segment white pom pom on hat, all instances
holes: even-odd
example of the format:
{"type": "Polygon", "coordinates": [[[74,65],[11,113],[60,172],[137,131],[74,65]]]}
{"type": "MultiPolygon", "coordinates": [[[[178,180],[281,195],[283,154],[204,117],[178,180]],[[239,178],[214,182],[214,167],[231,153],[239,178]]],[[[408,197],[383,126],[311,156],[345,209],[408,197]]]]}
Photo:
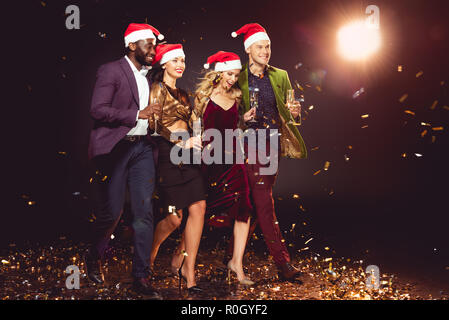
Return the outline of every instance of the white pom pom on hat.
{"type": "Polygon", "coordinates": [[[235,31],[231,33],[231,35],[234,39],[235,38],[237,37],[237,33],[235,31]]]}
{"type": "Polygon", "coordinates": [[[211,66],[207,63],[202,66],[206,69],[209,69],[210,67],[211,66]]]}
{"type": "Polygon", "coordinates": [[[164,35],[160,34],[157,36],[158,40],[160,40],[160,41],[164,39],[164,35]]]}

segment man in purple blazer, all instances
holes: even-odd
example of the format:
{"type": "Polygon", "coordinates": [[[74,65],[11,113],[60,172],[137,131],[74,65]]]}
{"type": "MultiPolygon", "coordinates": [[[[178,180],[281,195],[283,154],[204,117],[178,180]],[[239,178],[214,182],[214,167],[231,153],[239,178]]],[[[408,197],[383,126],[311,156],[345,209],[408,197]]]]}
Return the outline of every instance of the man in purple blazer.
{"type": "Polygon", "coordinates": [[[162,108],[156,104],[149,104],[150,83],[146,75],[155,55],[156,37],[164,38],[155,28],[147,24],[137,24],[131,23],[125,33],[126,54],[123,58],[103,65],[98,69],[96,82],[93,94],[90,113],[95,122],[91,132],[88,153],[99,175],[98,183],[99,205],[90,246],[85,257],[85,261],[88,277],[96,283],[103,283],[104,279],[100,267],[100,261],[123,211],[126,188],[128,184],[130,194],[131,210],[133,216],[134,242],[134,253],[132,265],[133,285],[136,291],[155,299],[162,299],[150,284],[151,271],[149,265],[150,255],[153,238],[153,221],[152,198],[155,182],[155,168],[151,138],[148,134],[148,120],[153,113],[160,114],[162,108]]]}

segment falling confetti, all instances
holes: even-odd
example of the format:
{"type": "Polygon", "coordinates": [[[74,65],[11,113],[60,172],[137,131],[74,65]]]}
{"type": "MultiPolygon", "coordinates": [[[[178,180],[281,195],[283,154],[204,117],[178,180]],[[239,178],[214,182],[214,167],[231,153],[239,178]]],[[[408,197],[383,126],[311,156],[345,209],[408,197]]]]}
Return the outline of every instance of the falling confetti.
{"type": "Polygon", "coordinates": [[[403,103],[407,98],[408,96],[408,94],[404,94],[399,98],[399,102],[403,103]]]}
{"type": "Polygon", "coordinates": [[[352,98],[355,99],[361,95],[361,94],[365,92],[365,89],[362,87],[353,94],[352,98]]]}
{"type": "Polygon", "coordinates": [[[423,71],[419,71],[416,75],[416,78],[418,78],[423,75],[424,72],[423,71]]]}
{"type": "Polygon", "coordinates": [[[436,99],[430,107],[430,110],[435,110],[436,107],[438,103],[438,99],[437,101],[436,99]]]}
{"type": "Polygon", "coordinates": [[[300,62],[298,63],[294,66],[295,69],[299,69],[303,64],[300,62]]]}
{"type": "Polygon", "coordinates": [[[397,67],[398,72],[402,72],[403,70],[403,66],[402,65],[398,65],[398,69],[397,67]]]}

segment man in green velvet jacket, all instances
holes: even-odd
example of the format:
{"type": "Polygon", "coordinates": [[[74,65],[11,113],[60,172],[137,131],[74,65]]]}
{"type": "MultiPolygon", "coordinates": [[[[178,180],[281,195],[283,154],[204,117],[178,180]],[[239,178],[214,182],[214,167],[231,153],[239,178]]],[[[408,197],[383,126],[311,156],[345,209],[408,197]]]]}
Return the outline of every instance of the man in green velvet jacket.
{"type": "MultiPolygon", "coordinates": [[[[270,161],[278,161],[278,157],[271,157],[271,154],[277,152],[284,157],[303,159],[307,158],[307,152],[305,144],[297,128],[292,124],[287,124],[292,116],[295,120],[299,115],[301,106],[297,101],[288,109],[285,104],[287,90],[292,88],[287,72],[283,70],[268,65],[271,54],[271,42],[264,28],[258,24],[252,23],[244,26],[232,35],[244,34],[244,40],[245,50],[248,55],[249,63],[243,66],[238,82],[242,93],[242,100],[240,112],[247,119],[255,118],[256,122],[246,122],[242,129],[250,128],[256,130],[278,129],[280,144],[279,150],[270,150],[270,161]],[[259,91],[258,108],[250,108],[249,87],[257,87],[259,91]]],[[[262,164],[247,164],[249,182],[257,220],[262,230],[265,242],[278,268],[280,277],[289,280],[293,279],[301,273],[290,262],[290,257],[277,222],[272,194],[272,189],[278,173],[271,175],[261,175],[259,170],[262,164]]],[[[267,142],[268,149],[271,143],[267,142]]]]}

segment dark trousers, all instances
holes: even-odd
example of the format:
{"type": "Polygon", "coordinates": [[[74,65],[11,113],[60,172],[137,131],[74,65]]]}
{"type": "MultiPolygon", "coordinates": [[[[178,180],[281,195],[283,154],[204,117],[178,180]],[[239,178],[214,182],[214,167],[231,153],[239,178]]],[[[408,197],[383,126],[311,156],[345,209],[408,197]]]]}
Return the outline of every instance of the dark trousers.
{"type": "Polygon", "coordinates": [[[153,213],[152,198],[155,182],[155,167],[152,146],[147,140],[142,140],[133,142],[121,140],[109,154],[99,156],[93,159],[95,167],[99,172],[97,176],[98,184],[99,209],[96,215],[92,244],[92,254],[97,255],[98,258],[102,258],[107,247],[111,236],[119,221],[122,214],[125,198],[127,184],[129,189],[131,208],[133,219],[132,225],[134,232],[134,252],[132,268],[133,277],[146,277],[149,273],[149,262],[153,236],[153,213]]]}
{"type": "MultiPolygon", "coordinates": [[[[274,260],[277,266],[290,262],[290,257],[281,233],[275,212],[274,205],[274,200],[272,194],[272,190],[278,174],[278,169],[274,174],[268,175],[260,175],[260,167],[268,167],[268,164],[263,165],[257,160],[255,164],[246,164],[248,178],[252,201],[255,213],[255,219],[252,220],[248,238],[249,239],[254,231],[258,222],[262,231],[264,239],[268,249],[274,260]]],[[[272,153],[273,148],[267,138],[266,143],[266,155],[270,155],[270,161],[279,161],[280,153],[279,139],[278,144],[277,153],[272,153]]],[[[252,147],[245,143],[245,151],[247,154],[252,151],[258,153],[259,149],[257,145],[252,147]]],[[[227,249],[227,255],[232,256],[234,240],[232,237],[227,249]]],[[[257,136],[257,141],[260,139],[257,136]]]]}

